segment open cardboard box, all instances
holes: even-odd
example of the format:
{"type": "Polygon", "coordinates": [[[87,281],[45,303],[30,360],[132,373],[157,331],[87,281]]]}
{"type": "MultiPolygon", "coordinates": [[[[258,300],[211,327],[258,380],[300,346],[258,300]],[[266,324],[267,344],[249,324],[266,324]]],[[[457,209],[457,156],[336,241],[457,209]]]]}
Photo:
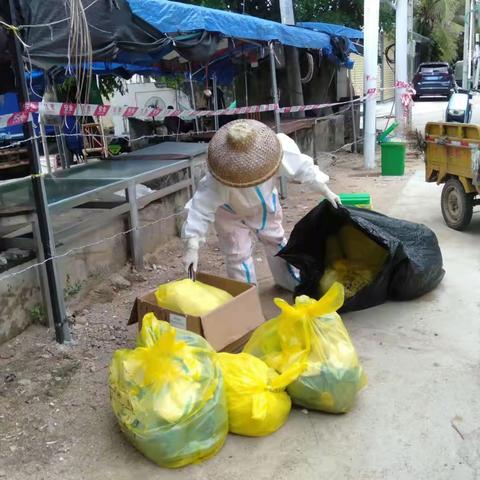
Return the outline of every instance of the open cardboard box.
{"type": "Polygon", "coordinates": [[[262,311],[257,289],[255,286],[248,284],[203,273],[197,273],[197,280],[224,290],[230,293],[235,298],[211,312],[203,316],[198,317],[185,315],[165,309],[157,305],[154,290],[143,296],[136,298],[128,324],[138,323],[140,329],[144,315],[151,312],[160,320],[168,321],[172,325],[178,328],[183,328],[196,333],[204,337],[216,351],[238,352],[248,340],[252,332],[265,321],[262,311]]]}

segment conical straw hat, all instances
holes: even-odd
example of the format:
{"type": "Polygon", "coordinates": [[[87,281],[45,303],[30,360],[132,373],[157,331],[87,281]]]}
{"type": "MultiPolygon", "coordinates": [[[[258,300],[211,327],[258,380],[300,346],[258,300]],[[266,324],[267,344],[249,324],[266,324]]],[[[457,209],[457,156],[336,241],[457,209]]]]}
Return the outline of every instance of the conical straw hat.
{"type": "Polygon", "coordinates": [[[283,152],[279,141],[272,129],[259,121],[242,119],[230,122],[219,129],[209,143],[207,163],[211,174],[220,182],[225,185],[238,188],[252,187],[263,183],[275,175],[281,163],[283,152]]]}

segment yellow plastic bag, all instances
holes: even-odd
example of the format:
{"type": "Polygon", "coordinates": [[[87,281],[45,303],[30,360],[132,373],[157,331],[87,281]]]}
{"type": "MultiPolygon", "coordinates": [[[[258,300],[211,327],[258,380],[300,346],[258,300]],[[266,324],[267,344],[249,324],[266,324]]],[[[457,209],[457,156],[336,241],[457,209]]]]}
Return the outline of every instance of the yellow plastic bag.
{"type": "Polygon", "coordinates": [[[272,433],[279,429],[286,421],[291,409],[291,401],[285,389],[289,383],[298,376],[300,372],[289,371],[289,374],[279,375],[261,360],[251,355],[244,353],[237,354],[219,353],[218,357],[224,377],[228,408],[230,432],[241,435],[252,436],[264,436],[272,433]]]}
{"type": "Polygon", "coordinates": [[[228,432],[228,416],[223,378],[214,351],[203,338],[189,331],[176,329],[165,322],[157,320],[153,314],[148,314],[143,318],[142,329],[137,338],[137,348],[130,350],[124,349],[116,351],[111,364],[109,381],[112,407],[122,430],[132,444],[148,458],[161,466],[173,468],[204,460],[214,455],[222,446],[228,432]]]}
{"type": "Polygon", "coordinates": [[[377,273],[363,263],[350,261],[345,259],[340,259],[335,261],[326,268],[319,285],[319,292],[322,296],[336,282],[340,283],[344,286],[345,292],[345,296],[347,299],[352,297],[358,292],[370,284],[374,280],[377,273]]]}
{"type": "Polygon", "coordinates": [[[199,281],[193,281],[189,279],[183,279],[185,280],[173,281],[159,286],[155,293],[156,299],[159,306],[169,310],[187,315],[196,316],[202,316],[212,311],[233,299],[231,294],[223,290],[203,283],[199,281]]]}
{"type": "Polygon", "coordinates": [[[350,225],[345,225],[334,235],[327,236],[325,258],[326,266],[325,271],[319,283],[319,294],[323,296],[335,282],[341,283],[345,289],[345,295],[347,299],[352,297],[358,292],[373,282],[382,269],[388,257],[388,251],[358,229],[350,225]]]}
{"type": "Polygon", "coordinates": [[[265,323],[256,330],[243,350],[262,359],[271,367],[281,373],[291,372],[298,368],[299,364],[303,366],[303,373],[287,387],[287,391],[296,405],[312,409],[335,413],[344,413],[352,408],[357,392],[366,384],[366,377],[360,364],[356,352],[346,329],[340,317],[336,312],[343,304],[344,292],[342,285],[335,283],[323,297],[317,301],[305,296],[296,297],[295,305],[291,306],[283,300],[275,298],[275,303],[281,310],[281,315],[265,323]]]}

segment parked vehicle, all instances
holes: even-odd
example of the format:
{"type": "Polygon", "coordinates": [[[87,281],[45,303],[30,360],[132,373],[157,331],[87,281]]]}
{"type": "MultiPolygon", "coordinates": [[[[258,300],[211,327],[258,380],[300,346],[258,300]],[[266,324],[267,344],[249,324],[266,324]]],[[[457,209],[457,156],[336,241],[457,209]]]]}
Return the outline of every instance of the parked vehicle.
{"type": "Polygon", "coordinates": [[[438,122],[428,122],[425,128],[425,137],[427,144],[425,154],[426,181],[444,185],[441,197],[441,209],[446,224],[451,228],[457,230],[464,230],[471,222],[474,207],[480,205],[480,170],[478,150],[480,143],[480,126],[472,124],[462,125],[438,122]]]}
{"type": "Polygon", "coordinates": [[[452,94],[448,103],[446,111],[446,122],[470,123],[472,114],[472,93],[465,91],[461,91],[452,94]]]}
{"type": "Polygon", "coordinates": [[[413,85],[416,92],[414,99],[417,99],[423,96],[443,96],[450,98],[451,94],[455,91],[456,85],[453,70],[447,62],[431,62],[420,64],[413,80],[413,85]]]}

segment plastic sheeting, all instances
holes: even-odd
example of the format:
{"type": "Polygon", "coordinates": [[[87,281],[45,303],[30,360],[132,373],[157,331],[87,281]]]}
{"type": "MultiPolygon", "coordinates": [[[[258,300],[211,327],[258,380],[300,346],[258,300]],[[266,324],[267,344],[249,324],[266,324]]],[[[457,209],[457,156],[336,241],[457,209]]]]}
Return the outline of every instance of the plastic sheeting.
{"type": "MultiPolygon", "coordinates": [[[[91,28],[93,55],[95,73],[100,74],[116,74],[125,78],[133,73],[148,74],[148,71],[135,71],[134,65],[154,66],[174,49],[188,44],[188,39],[175,37],[175,46],[168,35],[180,32],[215,32],[228,37],[261,41],[275,40],[287,45],[321,50],[328,59],[337,64],[342,63],[336,56],[329,34],[240,14],[164,0],[103,0],[94,2],[82,0],[85,6],[87,18],[91,28]]],[[[58,8],[58,0],[15,0],[19,15],[19,23],[26,26],[21,29],[22,38],[29,46],[29,60],[36,66],[46,70],[52,67],[66,65],[68,61],[68,13],[65,8],[58,8]]],[[[227,59],[217,66],[220,71],[217,75],[220,84],[230,84],[237,68],[227,59]]],[[[4,6],[0,5],[0,15],[5,13],[4,6]]],[[[213,64],[208,73],[217,70],[213,64]]]]}
{"type": "MultiPolygon", "coordinates": [[[[114,62],[95,62],[91,64],[92,73],[99,76],[106,75],[114,75],[126,79],[130,79],[134,74],[143,75],[163,75],[161,68],[114,62]]],[[[44,72],[41,70],[34,70],[31,73],[26,71],[26,77],[28,86],[32,86],[37,92],[39,91],[43,92],[44,86],[44,72]]],[[[60,66],[49,70],[49,74],[53,75],[57,84],[62,83],[68,76],[72,76],[72,74],[67,75],[66,66],[60,66]]],[[[88,64],[85,64],[85,68],[87,68],[88,64]]]]}
{"type": "MultiPolygon", "coordinates": [[[[7,93],[3,95],[0,95],[0,115],[8,114],[16,112],[19,110],[19,106],[18,97],[15,93],[7,93]]],[[[23,125],[16,125],[18,126],[0,128],[0,142],[3,141],[13,140],[23,138],[23,125]]]]}
{"type": "MultiPolygon", "coordinates": [[[[153,59],[159,59],[171,50],[171,41],[161,33],[139,19],[134,18],[126,0],[104,0],[98,1],[82,0],[90,28],[94,61],[110,61],[114,60],[132,63],[153,63],[153,59]]],[[[21,29],[22,40],[29,46],[29,58],[34,65],[46,69],[54,65],[65,65],[68,60],[68,37],[70,33],[66,3],[56,0],[15,0],[19,16],[19,23],[26,26],[21,29]]],[[[0,4],[0,14],[5,13],[4,6],[0,4]]]]}
{"type": "Polygon", "coordinates": [[[340,63],[345,63],[346,68],[353,68],[353,64],[348,57],[349,52],[361,54],[361,52],[353,42],[353,40],[363,40],[363,32],[351,28],[333,24],[314,22],[300,22],[296,25],[303,28],[325,33],[331,36],[331,41],[333,44],[335,39],[336,41],[337,48],[332,44],[332,53],[329,55],[327,51],[327,56],[332,63],[338,63],[338,59],[340,59],[340,63]],[[345,54],[347,58],[341,58],[342,56],[338,51],[339,44],[342,40],[344,41],[346,48],[345,54]]]}
{"type": "Polygon", "coordinates": [[[304,48],[324,49],[330,51],[330,37],[326,34],[286,25],[256,17],[244,15],[203,7],[178,3],[165,0],[128,0],[133,13],[160,31],[167,33],[187,32],[194,30],[205,30],[211,32],[218,32],[228,37],[261,41],[275,40],[287,45],[304,48]]]}
{"type": "Polygon", "coordinates": [[[348,27],[340,25],[320,22],[298,22],[297,26],[325,33],[334,36],[342,36],[350,39],[354,39],[359,40],[364,38],[364,34],[362,31],[358,30],[348,27]]]}

